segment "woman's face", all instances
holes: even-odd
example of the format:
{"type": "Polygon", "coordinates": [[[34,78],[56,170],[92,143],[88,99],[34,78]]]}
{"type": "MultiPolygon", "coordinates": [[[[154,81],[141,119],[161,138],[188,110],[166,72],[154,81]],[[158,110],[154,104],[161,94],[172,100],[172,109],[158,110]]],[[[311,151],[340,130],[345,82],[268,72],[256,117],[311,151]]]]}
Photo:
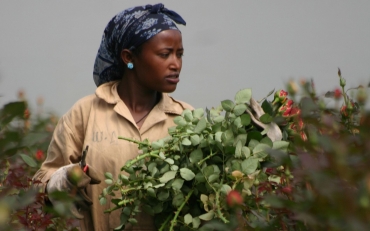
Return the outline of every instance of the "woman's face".
{"type": "Polygon", "coordinates": [[[133,57],[134,68],[133,70],[140,85],[150,90],[169,93],[175,91],[177,84],[179,81],[179,76],[182,66],[182,56],[184,51],[182,43],[182,37],[180,32],[176,30],[166,30],[157,34],[142,45],[141,53],[133,57]]]}

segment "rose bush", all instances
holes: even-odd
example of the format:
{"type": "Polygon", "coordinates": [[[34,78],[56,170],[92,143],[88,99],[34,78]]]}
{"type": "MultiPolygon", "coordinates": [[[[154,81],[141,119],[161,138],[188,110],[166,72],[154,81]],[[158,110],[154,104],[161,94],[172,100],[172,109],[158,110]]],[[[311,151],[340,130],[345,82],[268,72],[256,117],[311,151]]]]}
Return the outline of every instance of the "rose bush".
{"type": "MultiPolygon", "coordinates": [[[[34,114],[28,105],[23,92],[19,92],[19,101],[8,103],[0,110],[0,224],[1,230],[75,230],[76,225],[72,219],[63,219],[67,217],[66,210],[62,207],[56,210],[45,205],[45,194],[41,192],[38,188],[40,182],[32,181],[32,177],[46,157],[46,151],[50,141],[52,133],[57,122],[57,117],[51,113],[44,113],[42,110],[42,100],[39,100],[38,107],[34,114]],[[60,215],[59,219],[54,215],[60,215]]],[[[72,200],[66,193],[62,193],[58,196],[65,201],[65,207],[69,206],[72,200]]]]}

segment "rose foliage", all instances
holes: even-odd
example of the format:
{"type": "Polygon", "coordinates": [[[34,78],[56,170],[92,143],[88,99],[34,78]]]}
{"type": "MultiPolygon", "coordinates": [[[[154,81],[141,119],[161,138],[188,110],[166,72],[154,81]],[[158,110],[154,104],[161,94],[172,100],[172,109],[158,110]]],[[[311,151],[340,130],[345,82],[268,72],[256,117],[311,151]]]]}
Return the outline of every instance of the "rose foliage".
{"type": "Polygon", "coordinates": [[[317,96],[313,83],[302,81],[300,93],[296,84],[292,82],[288,85],[288,92],[281,90],[275,92],[273,101],[269,101],[267,97],[259,103],[254,100],[250,88],[237,92],[233,101],[229,100],[222,101],[220,106],[210,109],[185,110],[182,114],[174,119],[176,126],[169,129],[169,136],[153,142],[133,140],[123,137],[121,139],[138,144],[140,153],[136,158],[127,162],[122,168],[122,173],[116,178],[109,173],[105,173],[107,187],[103,191],[99,199],[102,204],[106,203],[108,198],[113,205],[106,213],[121,209],[121,225],[115,229],[122,230],[128,223],[137,224],[136,215],[141,212],[145,212],[155,217],[157,230],[369,230],[370,206],[370,172],[366,166],[369,161],[369,146],[370,118],[364,108],[364,95],[367,91],[361,87],[345,91],[345,82],[339,71],[341,91],[340,98],[337,90],[330,91],[324,96],[317,96]]]}
{"type": "Polygon", "coordinates": [[[42,111],[42,104],[41,99],[35,113],[31,113],[27,100],[24,97],[24,93],[20,92],[18,101],[5,104],[0,110],[0,224],[1,230],[76,230],[76,222],[72,219],[64,219],[68,217],[67,211],[73,200],[66,192],[62,192],[55,195],[65,203],[57,208],[53,208],[45,204],[46,195],[40,188],[41,182],[32,180],[32,177],[46,157],[46,151],[51,139],[51,136],[58,119],[52,114],[47,114],[42,111]]]}

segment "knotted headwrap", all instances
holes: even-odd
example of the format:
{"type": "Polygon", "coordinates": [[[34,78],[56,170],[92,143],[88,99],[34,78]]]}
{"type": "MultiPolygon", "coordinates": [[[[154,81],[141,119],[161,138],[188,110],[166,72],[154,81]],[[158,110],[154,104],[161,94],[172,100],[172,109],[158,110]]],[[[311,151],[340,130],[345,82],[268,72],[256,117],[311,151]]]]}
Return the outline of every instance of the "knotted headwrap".
{"type": "Polygon", "coordinates": [[[126,49],[133,50],[160,32],[166,30],[171,29],[178,30],[178,29],[175,23],[186,25],[186,22],[176,12],[166,9],[163,4],[157,4],[153,5],[140,6],[124,10],[112,18],[106,27],[103,34],[101,43],[95,61],[93,75],[95,83],[98,86],[106,82],[108,82],[121,79],[123,74],[122,69],[119,68],[121,50],[126,49]]]}

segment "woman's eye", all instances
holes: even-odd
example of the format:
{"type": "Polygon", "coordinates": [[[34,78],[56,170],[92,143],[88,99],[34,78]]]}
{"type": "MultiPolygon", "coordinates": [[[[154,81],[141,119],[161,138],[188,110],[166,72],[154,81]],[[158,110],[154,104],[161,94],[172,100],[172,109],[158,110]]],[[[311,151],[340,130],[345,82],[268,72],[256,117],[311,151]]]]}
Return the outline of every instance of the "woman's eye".
{"type": "Polygon", "coordinates": [[[184,54],[183,53],[179,53],[176,55],[180,58],[184,56],[184,54]]]}
{"type": "Polygon", "coordinates": [[[169,56],[169,53],[164,53],[160,54],[161,57],[165,58],[169,56]]]}

